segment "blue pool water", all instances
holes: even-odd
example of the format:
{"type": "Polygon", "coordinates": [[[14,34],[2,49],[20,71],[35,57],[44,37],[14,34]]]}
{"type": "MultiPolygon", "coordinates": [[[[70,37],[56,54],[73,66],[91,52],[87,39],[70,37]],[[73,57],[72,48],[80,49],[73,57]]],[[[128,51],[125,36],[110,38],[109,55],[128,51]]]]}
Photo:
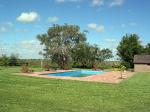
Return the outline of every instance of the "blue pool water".
{"type": "Polygon", "coordinates": [[[72,71],[66,72],[52,73],[47,75],[50,76],[64,76],[77,77],[82,77],[94,75],[98,74],[102,74],[106,72],[104,71],[99,71],[85,70],[78,70],[76,71],[72,71]]]}

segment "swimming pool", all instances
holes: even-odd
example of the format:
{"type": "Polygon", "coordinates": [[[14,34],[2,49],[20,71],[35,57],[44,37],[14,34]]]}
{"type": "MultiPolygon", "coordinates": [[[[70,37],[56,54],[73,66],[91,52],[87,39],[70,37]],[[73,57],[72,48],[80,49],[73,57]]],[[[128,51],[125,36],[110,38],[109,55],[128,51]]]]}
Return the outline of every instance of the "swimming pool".
{"type": "Polygon", "coordinates": [[[48,76],[63,76],[76,77],[84,77],[94,75],[100,74],[104,74],[106,72],[104,71],[99,71],[85,70],[77,70],[75,71],[64,72],[54,73],[48,74],[48,76]]]}

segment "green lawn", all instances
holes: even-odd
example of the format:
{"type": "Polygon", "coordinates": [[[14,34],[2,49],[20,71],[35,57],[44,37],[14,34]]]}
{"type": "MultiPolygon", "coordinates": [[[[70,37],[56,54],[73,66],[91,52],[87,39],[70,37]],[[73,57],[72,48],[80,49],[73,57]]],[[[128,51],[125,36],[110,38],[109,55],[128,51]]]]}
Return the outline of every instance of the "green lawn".
{"type": "Polygon", "coordinates": [[[139,73],[117,85],[109,84],[87,82],[73,81],[62,80],[46,79],[33,77],[19,76],[13,73],[21,71],[19,67],[9,67],[5,68],[0,66],[0,112],[150,112],[150,73],[139,73]]]}

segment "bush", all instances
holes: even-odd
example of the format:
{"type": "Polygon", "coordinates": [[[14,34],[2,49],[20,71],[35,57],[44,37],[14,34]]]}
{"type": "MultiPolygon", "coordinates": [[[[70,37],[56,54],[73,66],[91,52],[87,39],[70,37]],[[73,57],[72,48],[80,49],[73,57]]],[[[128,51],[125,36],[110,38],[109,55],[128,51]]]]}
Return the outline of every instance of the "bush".
{"type": "Polygon", "coordinates": [[[0,58],[0,65],[3,66],[8,66],[9,64],[9,57],[5,55],[2,55],[0,58]]]}
{"type": "Polygon", "coordinates": [[[111,66],[104,64],[103,65],[99,65],[98,68],[103,70],[104,69],[110,69],[111,67],[111,66]]]}
{"type": "Polygon", "coordinates": [[[15,66],[19,65],[19,59],[17,55],[12,54],[9,58],[9,65],[11,66],[15,66]]]}
{"type": "Polygon", "coordinates": [[[111,65],[112,67],[113,68],[120,68],[121,62],[115,61],[114,62],[113,61],[111,65]]]}
{"type": "Polygon", "coordinates": [[[28,73],[29,69],[28,70],[28,65],[27,64],[23,64],[22,67],[21,72],[26,73],[28,73]]]}
{"type": "Polygon", "coordinates": [[[17,55],[12,54],[11,56],[3,55],[0,57],[0,65],[3,66],[15,66],[19,65],[19,61],[20,61],[17,55]]]}
{"type": "Polygon", "coordinates": [[[127,69],[130,68],[131,68],[131,64],[128,62],[122,62],[121,65],[125,66],[127,69]]]}
{"type": "Polygon", "coordinates": [[[33,71],[34,70],[30,70],[28,67],[28,64],[22,64],[22,67],[21,72],[26,73],[32,73],[33,71]]]}
{"type": "Polygon", "coordinates": [[[46,71],[50,71],[50,69],[49,65],[44,65],[45,72],[46,71]]]}

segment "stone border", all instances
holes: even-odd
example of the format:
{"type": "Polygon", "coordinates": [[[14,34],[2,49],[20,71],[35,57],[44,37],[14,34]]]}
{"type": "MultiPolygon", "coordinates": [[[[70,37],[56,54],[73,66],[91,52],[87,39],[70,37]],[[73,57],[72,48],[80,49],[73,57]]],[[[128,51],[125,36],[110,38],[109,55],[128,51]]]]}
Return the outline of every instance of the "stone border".
{"type": "Polygon", "coordinates": [[[73,80],[83,81],[98,82],[109,83],[113,84],[117,84],[124,80],[125,79],[126,79],[133,76],[136,73],[132,72],[124,72],[123,75],[123,79],[121,79],[121,72],[119,71],[115,71],[107,72],[103,74],[94,75],[85,77],[70,77],[66,76],[68,77],[62,76],[48,76],[43,74],[55,73],[59,72],[74,71],[72,70],[58,70],[56,71],[45,71],[41,72],[27,73],[22,73],[22,75],[36,77],[48,78],[57,79],[73,80]]]}

